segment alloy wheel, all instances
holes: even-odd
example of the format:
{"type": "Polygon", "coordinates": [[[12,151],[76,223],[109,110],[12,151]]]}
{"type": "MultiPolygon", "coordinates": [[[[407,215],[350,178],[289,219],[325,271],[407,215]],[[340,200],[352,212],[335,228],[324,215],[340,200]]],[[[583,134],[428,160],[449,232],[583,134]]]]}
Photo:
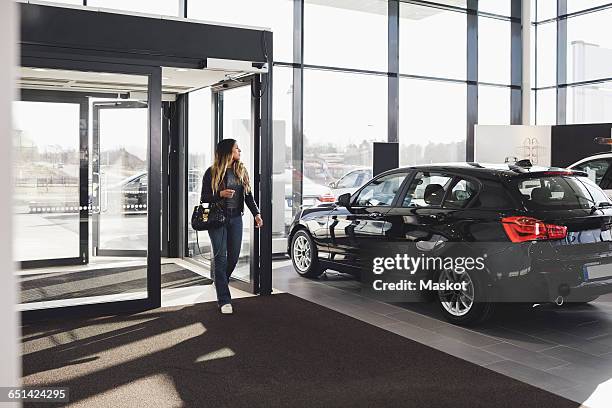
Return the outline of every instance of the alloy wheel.
{"type": "Polygon", "coordinates": [[[466,315],[471,310],[474,303],[474,285],[472,280],[467,272],[462,273],[458,273],[454,271],[445,269],[440,273],[438,281],[440,283],[446,283],[447,281],[451,283],[461,283],[465,282],[465,289],[455,290],[450,289],[437,291],[442,306],[448,313],[454,316],[461,317],[466,315]]]}
{"type": "Polygon", "coordinates": [[[309,268],[312,262],[311,256],[312,256],[311,246],[309,241],[304,235],[300,235],[294,240],[293,251],[293,257],[296,267],[302,272],[306,272],[309,268]]]}

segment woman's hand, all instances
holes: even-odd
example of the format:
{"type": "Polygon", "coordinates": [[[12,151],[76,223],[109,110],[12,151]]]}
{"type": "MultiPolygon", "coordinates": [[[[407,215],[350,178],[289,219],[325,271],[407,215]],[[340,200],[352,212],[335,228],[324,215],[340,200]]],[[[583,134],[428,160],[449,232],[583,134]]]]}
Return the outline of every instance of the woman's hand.
{"type": "Polygon", "coordinates": [[[263,220],[260,214],[257,214],[255,217],[256,228],[259,228],[263,226],[263,220]]]}
{"type": "Polygon", "coordinates": [[[230,189],[227,189],[220,191],[220,196],[223,198],[232,198],[235,192],[235,190],[230,189]]]}

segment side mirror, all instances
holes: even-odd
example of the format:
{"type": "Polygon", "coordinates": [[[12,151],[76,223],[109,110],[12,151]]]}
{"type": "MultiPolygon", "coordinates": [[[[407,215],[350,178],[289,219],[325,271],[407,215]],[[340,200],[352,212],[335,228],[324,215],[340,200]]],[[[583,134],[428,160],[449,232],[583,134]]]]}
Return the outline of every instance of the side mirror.
{"type": "Polygon", "coordinates": [[[334,189],[338,186],[337,185],[335,181],[331,181],[333,182],[328,183],[328,186],[333,189],[334,189]]]}
{"type": "Polygon", "coordinates": [[[350,206],[351,193],[344,193],[338,197],[337,202],[338,205],[341,206],[349,208],[350,206]]]}

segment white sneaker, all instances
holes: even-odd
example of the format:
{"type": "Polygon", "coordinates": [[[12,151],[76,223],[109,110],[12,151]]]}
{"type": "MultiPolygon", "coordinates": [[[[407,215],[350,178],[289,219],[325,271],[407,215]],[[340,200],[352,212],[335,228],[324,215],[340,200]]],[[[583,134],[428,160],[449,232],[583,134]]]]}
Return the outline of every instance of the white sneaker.
{"type": "Polygon", "coordinates": [[[221,306],[220,310],[222,314],[232,314],[233,312],[233,308],[231,304],[225,304],[221,306]]]}

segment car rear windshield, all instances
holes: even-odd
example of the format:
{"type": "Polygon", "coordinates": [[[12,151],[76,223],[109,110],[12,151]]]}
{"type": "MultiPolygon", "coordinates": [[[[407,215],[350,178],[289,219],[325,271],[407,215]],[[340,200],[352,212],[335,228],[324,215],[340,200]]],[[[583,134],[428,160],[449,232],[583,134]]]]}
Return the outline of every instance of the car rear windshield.
{"type": "Polygon", "coordinates": [[[540,177],[521,178],[514,182],[527,208],[534,210],[575,209],[588,209],[602,202],[608,202],[609,200],[601,189],[585,177],[580,177],[564,175],[544,175],[540,177]]]}

